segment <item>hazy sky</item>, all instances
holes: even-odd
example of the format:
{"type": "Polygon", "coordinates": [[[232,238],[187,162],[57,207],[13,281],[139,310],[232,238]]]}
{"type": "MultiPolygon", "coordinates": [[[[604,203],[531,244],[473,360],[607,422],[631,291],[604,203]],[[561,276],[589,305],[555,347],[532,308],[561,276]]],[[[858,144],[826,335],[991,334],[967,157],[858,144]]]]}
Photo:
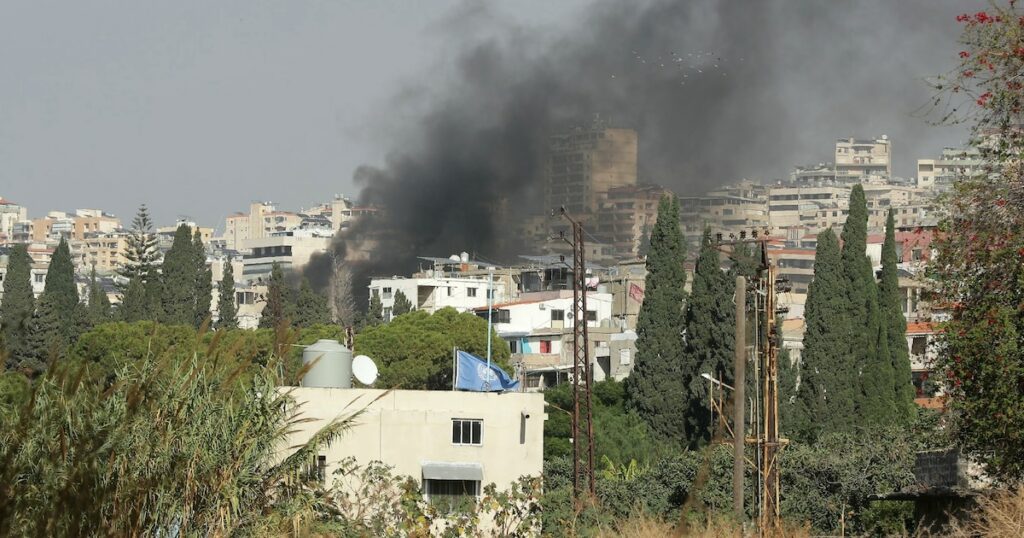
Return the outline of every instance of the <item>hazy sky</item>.
{"type": "MultiPolygon", "coordinates": [[[[247,0],[150,2],[3,0],[0,13],[0,195],[27,206],[34,217],[53,209],[102,208],[129,221],[139,203],[147,203],[161,225],[183,215],[220,229],[225,215],[257,199],[272,200],[291,210],[329,199],[335,193],[357,194],[351,178],[357,165],[380,163],[395,143],[389,134],[416,110],[402,96],[421,96],[445,85],[443,63],[456,52],[452,32],[483,32],[479,26],[445,24],[457,10],[462,21],[467,7],[461,1],[247,0]]],[[[500,3],[490,15],[529,27],[544,26],[554,35],[564,26],[580,26],[588,0],[523,0],[500,3]]],[[[836,132],[822,141],[818,160],[829,160],[832,138],[848,134],[871,136],[873,132],[846,133],[842,125],[835,125],[836,132]]],[[[916,155],[902,154],[905,141],[895,140],[895,152],[905,174],[916,155]]],[[[935,70],[907,58],[907,65],[927,74],[935,70]]],[[[950,31],[907,27],[906,32],[950,31]]],[[[922,120],[884,117],[879,122],[922,120]]],[[[787,169],[797,162],[771,165],[787,169]]]]}
{"type": "MultiPolygon", "coordinates": [[[[386,147],[370,127],[403,86],[427,75],[445,48],[433,25],[457,5],[456,1],[253,0],[199,1],[89,1],[3,0],[0,9],[0,196],[28,206],[31,216],[79,207],[102,208],[129,220],[139,203],[147,203],[161,224],[186,214],[206,225],[223,226],[223,216],[255,199],[269,199],[294,210],[340,193],[355,194],[350,175],[359,164],[381,160],[386,147]]],[[[533,23],[564,20],[581,2],[530,0],[504,6],[509,17],[533,23]]]]}

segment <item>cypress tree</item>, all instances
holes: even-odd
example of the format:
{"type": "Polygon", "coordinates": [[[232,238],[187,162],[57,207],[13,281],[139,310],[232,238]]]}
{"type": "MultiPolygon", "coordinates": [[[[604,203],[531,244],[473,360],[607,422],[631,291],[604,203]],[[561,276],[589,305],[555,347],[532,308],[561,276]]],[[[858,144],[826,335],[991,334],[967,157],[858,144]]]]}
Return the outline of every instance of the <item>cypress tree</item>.
{"type": "Polygon", "coordinates": [[[163,299],[164,291],[164,287],[163,276],[156,266],[152,266],[147,274],[143,277],[144,301],[144,320],[156,321],[163,319],[164,315],[163,299]]]}
{"type": "Polygon", "coordinates": [[[916,415],[916,407],[914,403],[915,391],[912,382],[912,375],[906,336],[906,319],[903,314],[897,267],[899,260],[896,248],[894,214],[891,208],[887,217],[886,234],[882,250],[882,264],[881,281],[879,287],[879,304],[883,329],[885,333],[888,351],[891,360],[893,376],[893,397],[896,415],[896,419],[906,424],[916,415]]]}
{"type": "Polygon", "coordinates": [[[657,436],[680,443],[685,442],[686,384],[683,378],[683,308],[686,274],[684,269],[685,247],[679,224],[679,205],[674,196],[667,194],[660,199],[657,220],[651,234],[651,245],[646,261],[645,297],[639,313],[637,325],[636,360],[631,374],[625,382],[629,408],[636,411],[657,436]]]}
{"type": "Polygon", "coordinates": [[[331,324],[330,308],[326,297],[314,291],[310,285],[308,279],[303,278],[301,282],[296,302],[295,313],[295,325],[301,327],[309,327],[315,325],[331,324]]]}
{"type": "Polygon", "coordinates": [[[197,328],[208,321],[211,316],[212,292],[212,272],[206,261],[206,251],[203,244],[200,231],[198,226],[194,233],[192,246],[193,262],[193,270],[195,275],[194,324],[197,328]]]}
{"type": "Polygon", "coordinates": [[[878,291],[870,260],[866,254],[867,226],[868,214],[863,187],[859,184],[852,187],[849,205],[849,213],[842,232],[842,263],[847,282],[847,310],[853,329],[849,344],[853,369],[851,381],[859,389],[854,392],[856,410],[861,418],[872,423],[883,423],[891,419],[893,412],[891,393],[893,385],[890,359],[879,359],[879,330],[878,291]],[[880,387],[885,387],[884,394],[878,394],[880,387]]]}
{"type": "Polygon", "coordinates": [[[400,315],[408,313],[413,309],[411,302],[401,290],[397,290],[394,295],[392,311],[392,319],[400,315]]]}
{"type": "Polygon", "coordinates": [[[111,306],[106,293],[99,283],[96,275],[95,266],[93,266],[90,275],[90,282],[88,290],[88,298],[86,306],[87,320],[89,326],[95,326],[110,321],[111,315],[111,306]]]}
{"type": "Polygon", "coordinates": [[[149,304],[147,300],[146,284],[144,284],[142,276],[136,276],[131,279],[122,294],[120,305],[118,307],[118,319],[127,322],[133,322],[152,319],[149,315],[149,304]]]}
{"type": "Polygon", "coordinates": [[[218,320],[216,326],[219,329],[233,329],[238,327],[237,314],[237,307],[235,301],[235,285],[233,275],[232,259],[228,257],[224,264],[221,281],[218,284],[218,320]]]}
{"type": "Polygon", "coordinates": [[[2,332],[6,355],[5,368],[10,369],[17,368],[21,360],[30,356],[31,348],[29,342],[32,318],[35,308],[35,301],[31,279],[31,261],[26,245],[14,245],[9,252],[7,270],[3,283],[4,298],[0,302],[0,332],[2,332]]]}
{"type": "Polygon", "coordinates": [[[360,328],[364,328],[376,326],[383,323],[383,306],[380,298],[377,293],[372,293],[371,296],[368,308],[360,323],[360,328]]]}
{"type": "Polygon", "coordinates": [[[276,328],[289,322],[288,315],[290,309],[288,305],[288,295],[283,273],[278,263],[274,261],[267,285],[266,303],[262,311],[259,323],[259,328],[276,328]]]}
{"type": "Polygon", "coordinates": [[[29,339],[32,359],[22,362],[22,369],[35,374],[42,372],[46,364],[52,359],[58,359],[62,357],[71,340],[65,329],[66,325],[74,321],[71,316],[66,316],[61,312],[60,299],[56,294],[48,294],[44,292],[40,297],[39,304],[32,319],[32,331],[29,339]]]}
{"type": "Polygon", "coordinates": [[[44,290],[40,298],[34,329],[35,334],[32,340],[33,352],[38,359],[47,359],[53,355],[62,355],[66,346],[76,338],[78,328],[76,324],[76,311],[79,307],[80,299],[74,279],[74,270],[69,247],[63,238],[51,257],[45,280],[44,290]]]}
{"type": "Polygon", "coordinates": [[[717,247],[711,238],[710,229],[705,229],[696,263],[691,291],[686,307],[685,324],[685,352],[682,367],[682,378],[687,387],[687,440],[691,446],[698,446],[710,440],[714,425],[710,423],[709,381],[700,375],[705,373],[732,386],[735,342],[735,316],[733,298],[735,285],[729,282],[727,274],[722,271],[717,247]]]}
{"type": "Polygon", "coordinates": [[[131,231],[126,239],[127,243],[124,256],[127,261],[118,271],[120,275],[130,282],[131,278],[138,277],[145,279],[155,267],[160,257],[157,245],[157,240],[152,230],[152,222],[145,204],[142,204],[133,220],[131,231]]]}
{"type": "Polygon", "coordinates": [[[805,330],[801,359],[798,367],[800,382],[786,427],[794,438],[805,441],[813,441],[820,433],[849,430],[854,422],[854,394],[858,388],[852,363],[849,359],[851,330],[847,306],[847,282],[842,265],[839,242],[830,228],[818,234],[813,279],[809,286],[805,308],[805,330]]]}
{"type": "Polygon", "coordinates": [[[197,280],[195,256],[193,248],[191,228],[185,224],[181,224],[176,231],[172,245],[164,257],[162,268],[163,291],[162,295],[163,321],[168,324],[193,325],[196,312],[196,286],[197,280]]]}

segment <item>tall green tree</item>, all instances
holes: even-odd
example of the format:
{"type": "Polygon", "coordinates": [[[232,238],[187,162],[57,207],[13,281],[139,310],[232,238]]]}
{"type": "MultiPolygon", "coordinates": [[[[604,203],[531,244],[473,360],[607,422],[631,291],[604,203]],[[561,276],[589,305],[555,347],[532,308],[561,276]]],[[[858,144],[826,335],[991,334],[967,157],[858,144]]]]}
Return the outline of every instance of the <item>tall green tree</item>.
{"type": "Polygon", "coordinates": [[[91,269],[86,308],[88,323],[89,326],[94,326],[111,320],[111,305],[107,294],[103,289],[98,280],[96,275],[95,266],[91,269]]]}
{"type": "Polygon", "coordinates": [[[805,331],[799,369],[799,389],[795,396],[790,417],[783,425],[792,438],[811,442],[824,432],[849,431],[856,421],[854,406],[856,392],[859,388],[856,371],[850,358],[851,322],[847,305],[847,281],[843,268],[839,243],[830,227],[818,235],[813,279],[809,286],[805,309],[805,331]]]}
{"type": "Polygon", "coordinates": [[[360,329],[377,326],[383,323],[383,306],[379,294],[375,293],[372,293],[367,311],[363,315],[359,325],[360,329]]]}
{"type": "Polygon", "coordinates": [[[849,342],[850,354],[857,378],[859,389],[855,393],[855,407],[862,420],[872,423],[887,423],[895,413],[890,389],[893,385],[890,357],[881,357],[879,348],[880,328],[877,286],[871,262],[866,253],[868,211],[863,187],[859,184],[852,187],[849,205],[849,213],[842,232],[842,254],[843,268],[847,283],[847,298],[846,305],[853,329],[849,342]]]}
{"type": "Polygon", "coordinates": [[[331,323],[331,318],[330,307],[326,297],[313,290],[307,278],[302,278],[296,301],[295,312],[295,325],[304,328],[316,325],[323,325],[331,323]]]}
{"type": "Polygon", "coordinates": [[[153,230],[153,224],[149,214],[147,206],[143,204],[139,208],[137,213],[132,222],[132,228],[126,239],[126,248],[124,254],[126,262],[117,272],[128,281],[135,277],[145,279],[160,261],[160,255],[157,245],[157,240],[153,230]]]}
{"type": "Polygon", "coordinates": [[[34,332],[32,340],[33,351],[40,360],[44,361],[54,355],[61,356],[77,335],[76,312],[80,304],[80,299],[74,279],[74,268],[71,258],[70,250],[66,241],[62,239],[52,255],[47,271],[44,288],[36,313],[34,332]]]}
{"type": "Polygon", "coordinates": [[[142,277],[136,276],[130,280],[122,293],[120,303],[117,308],[117,317],[119,321],[133,322],[151,319],[148,314],[149,310],[149,304],[147,300],[146,285],[142,277]]]}
{"type": "Polygon", "coordinates": [[[194,231],[192,247],[193,269],[195,276],[195,284],[194,325],[198,328],[211,317],[212,291],[212,274],[211,269],[207,264],[205,247],[202,241],[201,233],[198,227],[194,231]]]}
{"type": "Polygon", "coordinates": [[[660,199],[657,220],[651,234],[651,248],[646,260],[645,297],[638,316],[636,361],[626,386],[629,408],[637,412],[657,436],[678,443],[685,441],[687,391],[683,365],[684,348],[682,339],[686,273],[683,265],[686,253],[679,223],[679,208],[677,199],[671,195],[665,195],[660,199]]]}
{"type": "Polygon", "coordinates": [[[176,230],[172,246],[165,255],[162,267],[163,291],[162,296],[163,322],[171,324],[193,325],[196,313],[197,277],[196,257],[193,247],[191,227],[182,223],[176,230]]]}
{"type": "Polygon", "coordinates": [[[141,319],[155,321],[164,319],[164,277],[157,266],[153,266],[149,268],[147,275],[141,277],[143,288],[143,302],[144,306],[143,311],[145,317],[141,319]]]}
{"type": "Polygon", "coordinates": [[[232,329],[238,327],[237,312],[237,306],[235,300],[235,286],[233,274],[232,260],[229,256],[225,261],[221,279],[218,285],[218,319],[216,324],[216,328],[221,329],[232,329]]]}
{"type": "Polygon", "coordinates": [[[393,301],[393,305],[391,313],[393,318],[403,314],[408,313],[413,310],[413,306],[411,302],[401,290],[397,290],[394,295],[393,301]]]}
{"type": "Polygon", "coordinates": [[[5,363],[7,369],[17,368],[21,361],[30,356],[29,340],[32,324],[32,317],[35,310],[35,299],[32,287],[31,260],[26,245],[15,245],[10,250],[6,274],[3,283],[3,299],[0,303],[0,328],[7,357],[5,363]]]}
{"type": "Polygon", "coordinates": [[[289,291],[279,264],[275,262],[272,266],[271,273],[267,282],[267,292],[264,306],[259,323],[259,328],[276,328],[284,324],[290,323],[289,291]]]}
{"type": "Polygon", "coordinates": [[[903,314],[902,299],[899,287],[898,266],[899,258],[896,247],[894,212],[890,209],[887,216],[886,233],[882,251],[882,268],[879,286],[879,304],[883,330],[886,336],[887,350],[891,360],[893,376],[893,398],[897,420],[906,425],[916,416],[916,407],[914,402],[915,392],[912,382],[912,375],[906,336],[906,319],[903,314]]]}
{"type": "Polygon", "coordinates": [[[705,229],[697,259],[691,291],[686,305],[685,322],[685,352],[683,358],[681,376],[687,387],[687,424],[686,439],[691,446],[699,446],[710,440],[714,425],[710,423],[709,383],[701,374],[708,374],[732,386],[735,342],[735,310],[733,299],[735,286],[722,269],[717,246],[712,239],[710,229],[705,229]]]}

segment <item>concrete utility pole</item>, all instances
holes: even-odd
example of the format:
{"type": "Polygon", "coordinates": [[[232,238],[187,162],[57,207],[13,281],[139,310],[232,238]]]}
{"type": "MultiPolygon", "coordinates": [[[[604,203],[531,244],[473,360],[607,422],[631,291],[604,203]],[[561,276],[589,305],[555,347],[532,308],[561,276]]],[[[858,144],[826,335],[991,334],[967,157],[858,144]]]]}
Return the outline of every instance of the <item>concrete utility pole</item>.
{"type": "Polygon", "coordinates": [[[737,520],[742,521],[744,517],[744,481],[745,415],[745,386],[746,340],[745,336],[746,294],[746,280],[744,276],[736,276],[735,303],[735,344],[734,367],[734,415],[733,438],[734,444],[733,491],[734,508],[737,520]]]}

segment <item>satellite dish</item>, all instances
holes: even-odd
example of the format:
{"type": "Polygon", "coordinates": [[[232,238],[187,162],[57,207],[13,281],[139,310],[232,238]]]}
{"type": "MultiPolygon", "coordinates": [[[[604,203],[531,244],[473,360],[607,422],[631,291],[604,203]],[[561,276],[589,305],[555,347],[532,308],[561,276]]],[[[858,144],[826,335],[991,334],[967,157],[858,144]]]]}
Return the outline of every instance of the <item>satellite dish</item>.
{"type": "Polygon", "coordinates": [[[378,375],[378,369],[372,359],[365,355],[359,355],[353,358],[352,368],[352,372],[355,378],[362,384],[371,387],[376,380],[378,375]]]}

